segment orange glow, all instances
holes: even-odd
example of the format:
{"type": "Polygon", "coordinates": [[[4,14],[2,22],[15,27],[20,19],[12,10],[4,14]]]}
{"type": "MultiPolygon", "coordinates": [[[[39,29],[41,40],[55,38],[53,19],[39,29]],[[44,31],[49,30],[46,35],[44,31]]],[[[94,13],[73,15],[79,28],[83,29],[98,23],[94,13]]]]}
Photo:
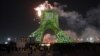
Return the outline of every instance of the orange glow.
{"type": "Polygon", "coordinates": [[[53,38],[50,34],[46,34],[45,36],[44,34],[43,43],[49,44],[54,43],[56,42],[54,38],[53,40],[53,38]]]}

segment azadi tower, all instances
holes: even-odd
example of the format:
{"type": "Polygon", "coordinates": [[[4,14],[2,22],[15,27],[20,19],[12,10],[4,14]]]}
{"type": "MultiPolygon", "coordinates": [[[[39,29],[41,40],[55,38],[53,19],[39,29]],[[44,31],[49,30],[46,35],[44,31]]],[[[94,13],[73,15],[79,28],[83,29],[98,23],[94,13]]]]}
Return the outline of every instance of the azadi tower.
{"type": "Polygon", "coordinates": [[[32,37],[35,37],[35,40],[38,41],[40,42],[38,43],[42,43],[43,39],[43,35],[46,30],[51,29],[54,33],[56,37],[57,42],[55,43],[67,43],[72,42],[74,41],[70,38],[72,37],[70,37],[63,32],[65,31],[62,31],[59,27],[59,26],[58,20],[59,18],[58,19],[59,15],[56,10],[52,9],[50,9],[42,11],[42,15],[40,21],[40,26],[37,30],[32,33],[31,34],[32,37]]]}

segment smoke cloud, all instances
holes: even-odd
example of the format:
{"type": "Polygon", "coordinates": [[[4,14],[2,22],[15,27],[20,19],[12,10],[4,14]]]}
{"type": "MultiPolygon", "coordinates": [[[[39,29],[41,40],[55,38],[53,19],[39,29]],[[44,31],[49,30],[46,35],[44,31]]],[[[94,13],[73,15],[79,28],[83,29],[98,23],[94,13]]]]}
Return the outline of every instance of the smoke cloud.
{"type": "Polygon", "coordinates": [[[100,5],[96,8],[92,9],[88,11],[86,17],[87,17],[86,21],[90,24],[89,25],[93,26],[99,29],[100,27],[100,5]]]}
{"type": "Polygon", "coordinates": [[[99,36],[99,31],[94,27],[88,27],[84,30],[86,31],[83,31],[83,33],[81,37],[82,39],[83,37],[84,41],[89,41],[87,39],[91,37],[95,40],[93,41],[97,41],[98,40],[100,35],[99,36]]]}
{"type": "MultiPolygon", "coordinates": [[[[76,38],[78,38],[76,37],[82,38],[86,40],[86,38],[90,37],[99,38],[100,34],[99,36],[100,32],[100,28],[99,30],[100,26],[100,4],[97,8],[91,9],[88,11],[87,10],[86,18],[83,18],[83,16],[77,12],[75,11],[64,11],[64,7],[69,7],[67,5],[65,6],[66,5],[62,6],[64,5],[59,6],[61,5],[57,6],[57,8],[56,8],[60,14],[60,18],[59,16],[60,20],[59,19],[60,23],[60,27],[65,30],[65,32],[71,36],[72,38],[72,36],[76,38]]],[[[58,3],[55,4],[58,5],[58,3]]]]}
{"type": "MultiPolygon", "coordinates": [[[[69,30],[73,31],[77,33],[77,35],[80,35],[81,33],[88,24],[87,23],[82,16],[82,15],[75,11],[66,11],[65,13],[64,8],[65,7],[67,7],[67,5],[61,5],[57,6],[56,10],[59,12],[60,18],[59,16],[60,20],[59,18],[60,26],[63,30],[69,30]]],[[[56,5],[58,5],[58,4],[57,2],[56,5]]]]}

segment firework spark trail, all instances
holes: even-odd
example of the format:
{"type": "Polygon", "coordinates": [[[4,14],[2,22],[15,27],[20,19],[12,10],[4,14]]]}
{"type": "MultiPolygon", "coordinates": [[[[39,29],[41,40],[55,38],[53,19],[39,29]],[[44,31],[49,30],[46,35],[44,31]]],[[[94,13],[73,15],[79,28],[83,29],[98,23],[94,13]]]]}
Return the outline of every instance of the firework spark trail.
{"type": "Polygon", "coordinates": [[[45,1],[44,3],[39,5],[38,7],[34,8],[37,12],[37,14],[40,18],[42,14],[42,11],[49,9],[53,9],[53,6],[50,6],[52,5],[47,2],[49,1],[45,1]]]}

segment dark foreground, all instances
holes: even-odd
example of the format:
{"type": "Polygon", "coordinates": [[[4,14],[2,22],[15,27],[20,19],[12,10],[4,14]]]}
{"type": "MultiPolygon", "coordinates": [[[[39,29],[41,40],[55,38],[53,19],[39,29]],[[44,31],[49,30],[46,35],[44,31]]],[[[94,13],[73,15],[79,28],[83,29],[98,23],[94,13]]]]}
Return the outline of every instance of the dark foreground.
{"type": "Polygon", "coordinates": [[[72,43],[74,44],[54,44],[49,47],[49,48],[45,46],[39,46],[38,44],[36,45],[32,45],[30,49],[30,47],[28,48],[18,50],[16,49],[8,51],[8,49],[6,49],[0,48],[0,56],[100,56],[100,44],[96,44],[92,43],[93,44],[89,43],[80,43],[76,44],[72,43]]]}

